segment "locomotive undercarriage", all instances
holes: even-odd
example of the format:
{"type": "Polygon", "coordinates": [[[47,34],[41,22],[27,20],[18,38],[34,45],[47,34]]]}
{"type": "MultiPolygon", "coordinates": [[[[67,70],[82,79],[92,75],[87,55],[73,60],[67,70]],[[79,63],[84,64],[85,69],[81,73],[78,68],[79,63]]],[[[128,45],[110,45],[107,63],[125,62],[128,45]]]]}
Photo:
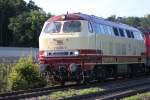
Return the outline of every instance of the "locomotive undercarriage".
{"type": "Polygon", "coordinates": [[[69,65],[65,64],[61,64],[58,66],[58,70],[54,69],[55,67],[51,65],[47,65],[44,72],[42,72],[42,76],[44,77],[53,83],[55,83],[57,82],[62,84],[63,85],[68,81],[74,81],[78,83],[83,83],[92,82],[96,80],[97,81],[102,81],[108,78],[117,78],[118,76],[122,76],[129,77],[138,76],[142,74],[145,74],[145,72],[149,72],[150,70],[150,68],[145,66],[145,64],[144,63],[130,64],[122,64],[124,65],[118,64],[113,64],[109,65],[105,64],[106,65],[99,64],[95,65],[92,70],[88,70],[84,69],[84,67],[78,64],[75,64],[73,63],[69,65]],[[125,69],[120,69],[123,68],[125,69]]]}
{"type": "Polygon", "coordinates": [[[70,66],[68,66],[65,64],[59,64],[57,71],[54,66],[50,65],[45,66],[45,70],[41,72],[41,76],[45,78],[46,80],[50,81],[55,84],[56,82],[60,82],[63,86],[65,82],[70,81],[76,81],[78,83],[84,82],[84,77],[83,70],[80,65],[74,64],[70,64],[70,66]]]}

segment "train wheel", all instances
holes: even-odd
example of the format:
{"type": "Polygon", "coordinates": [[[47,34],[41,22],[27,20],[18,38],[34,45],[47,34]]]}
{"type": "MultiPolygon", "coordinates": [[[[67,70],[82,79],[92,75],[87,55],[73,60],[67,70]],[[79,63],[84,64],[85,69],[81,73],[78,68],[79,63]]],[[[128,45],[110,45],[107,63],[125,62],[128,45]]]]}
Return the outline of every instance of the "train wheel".
{"type": "Polygon", "coordinates": [[[40,77],[46,80],[48,75],[48,72],[47,71],[43,73],[40,73],[40,77]]]}
{"type": "Polygon", "coordinates": [[[77,75],[78,79],[77,77],[77,84],[84,84],[85,82],[85,77],[83,69],[82,70],[81,66],[78,66],[78,70],[77,75]]]}
{"type": "Polygon", "coordinates": [[[55,81],[53,75],[50,74],[50,72],[44,72],[46,73],[41,73],[40,76],[41,77],[50,85],[55,85],[55,81]]]}
{"type": "Polygon", "coordinates": [[[79,77],[79,80],[77,80],[77,84],[83,84],[81,83],[85,84],[86,83],[84,73],[82,69],[81,70],[81,71],[79,75],[80,79],[79,77]]]}
{"type": "Polygon", "coordinates": [[[94,70],[95,78],[99,81],[101,82],[102,81],[106,78],[106,70],[104,66],[95,66],[94,70]]]}
{"type": "Polygon", "coordinates": [[[84,83],[85,79],[83,70],[81,66],[82,65],[80,65],[73,63],[71,64],[69,65],[71,66],[69,66],[71,74],[70,74],[72,78],[72,80],[75,80],[77,84],[79,84],[84,83]]]}

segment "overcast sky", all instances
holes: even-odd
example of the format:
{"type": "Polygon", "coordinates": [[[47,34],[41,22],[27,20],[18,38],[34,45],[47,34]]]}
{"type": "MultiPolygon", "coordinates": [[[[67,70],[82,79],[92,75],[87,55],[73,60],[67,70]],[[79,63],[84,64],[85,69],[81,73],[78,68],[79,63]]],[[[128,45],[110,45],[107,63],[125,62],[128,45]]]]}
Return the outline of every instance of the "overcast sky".
{"type": "MultiPolygon", "coordinates": [[[[125,17],[131,16],[135,16],[142,17],[148,14],[150,14],[150,0],[33,0],[35,3],[37,5],[42,8],[43,8],[44,11],[49,12],[56,15],[67,13],[67,10],[69,13],[76,12],[80,12],[92,15],[94,15],[106,18],[107,17],[112,15],[116,15],[122,17],[127,16],[125,17]]],[[[28,2],[30,0],[24,0],[28,2]]]]}

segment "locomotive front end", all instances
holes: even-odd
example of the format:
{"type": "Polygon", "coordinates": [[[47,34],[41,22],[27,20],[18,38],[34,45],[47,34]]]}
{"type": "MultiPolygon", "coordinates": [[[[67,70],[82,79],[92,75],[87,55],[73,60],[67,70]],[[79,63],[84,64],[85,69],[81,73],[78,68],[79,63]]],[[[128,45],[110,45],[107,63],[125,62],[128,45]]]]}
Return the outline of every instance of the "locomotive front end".
{"type": "Polygon", "coordinates": [[[47,73],[54,78],[53,80],[57,81],[66,82],[64,81],[77,80],[75,81],[83,80],[83,77],[80,77],[80,74],[82,74],[81,61],[80,52],[81,54],[81,49],[85,49],[87,48],[86,39],[87,39],[85,35],[84,29],[82,27],[84,24],[85,26],[87,22],[81,19],[77,16],[72,16],[68,17],[68,19],[64,17],[66,16],[61,15],[63,16],[56,16],[51,18],[50,20],[46,21],[43,28],[39,38],[39,53],[40,69],[41,73],[47,73]]]}

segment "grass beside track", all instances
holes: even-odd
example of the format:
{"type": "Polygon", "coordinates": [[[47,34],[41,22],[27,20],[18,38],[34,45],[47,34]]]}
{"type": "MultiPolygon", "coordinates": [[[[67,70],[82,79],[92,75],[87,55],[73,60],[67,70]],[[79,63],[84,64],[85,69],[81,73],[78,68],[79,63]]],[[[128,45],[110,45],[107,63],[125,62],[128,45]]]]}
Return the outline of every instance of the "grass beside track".
{"type": "Polygon", "coordinates": [[[121,99],[122,100],[150,100],[150,92],[146,92],[148,93],[143,93],[132,96],[121,99]]]}
{"type": "Polygon", "coordinates": [[[70,89],[62,91],[54,92],[51,94],[47,96],[45,96],[39,97],[40,100],[44,100],[48,99],[55,100],[59,99],[63,99],[75,96],[80,95],[82,95],[94,93],[101,91],[102,91],[104,90],[98,87],[91,87],[93,88],[81,89],[76,89],[78,90],[74,89],[70,89]]]}

